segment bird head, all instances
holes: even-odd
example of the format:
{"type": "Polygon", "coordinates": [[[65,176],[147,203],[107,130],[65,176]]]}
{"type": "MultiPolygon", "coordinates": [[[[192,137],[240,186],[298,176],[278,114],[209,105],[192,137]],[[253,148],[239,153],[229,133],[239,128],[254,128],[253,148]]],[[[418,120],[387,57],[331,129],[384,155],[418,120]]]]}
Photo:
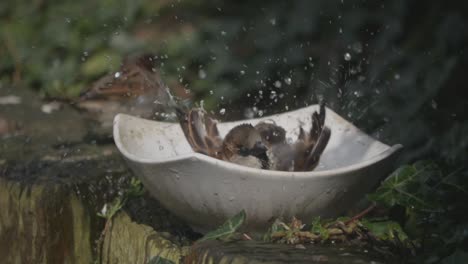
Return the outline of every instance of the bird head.
{"type": "Polygon", "coordinates": [[[286,139],[286,131],[281,127],[277,125],[273,122],[272,123],[268,122],[259,122],[255,127],[255,128],[260,134],[263,140],[263,142],[269,146],[280,143],[284,143],[286,139]]]}
{"type": "Polygon", "coordinates": [[[258,158],[263,159],[267,150],[266,146],[263,142],[260,134],[252,125],[248,124],[243,124],[238,126],[237,126],[230,130],[224,139],[223,144],[223,151],[226,158],[230,159],[232,156],[237,155],[246,157],[249,156],[253,156],[258,158]]]}

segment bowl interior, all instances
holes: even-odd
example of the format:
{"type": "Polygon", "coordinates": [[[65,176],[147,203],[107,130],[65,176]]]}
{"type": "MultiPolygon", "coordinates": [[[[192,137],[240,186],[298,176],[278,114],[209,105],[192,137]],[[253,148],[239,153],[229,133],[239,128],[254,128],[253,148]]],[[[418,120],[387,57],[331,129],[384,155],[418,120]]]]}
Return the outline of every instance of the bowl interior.
{"type": "MultiPolygon", "coordinates": [[[[147,120],[127,115],[121,114],[116,117],[115,122],[114,134],[116,142],[125,154],[141,161],[160,163],[188,156],[194,153],[184,136],[179,124],[147,120]]],[[[390,147],[370,137],[331,110],[327,108],[325,124],[331,128],[331,138],[323,154],[316,171],[335,169],[364,162],[389,149],[390,147]]],[[[308,107],[293,111],[262,118],[232,122],[219,123],[218,127],[222,137],[234,126],[244,123],[250,123],[254,125],[261,121],[272,120],[287,130],[287,138],[292,141],[297,140],[300,125],[305,129],[309,129],[311,124],[311,114],[319,109],[319,105],[313,105],[308,107]]]]}

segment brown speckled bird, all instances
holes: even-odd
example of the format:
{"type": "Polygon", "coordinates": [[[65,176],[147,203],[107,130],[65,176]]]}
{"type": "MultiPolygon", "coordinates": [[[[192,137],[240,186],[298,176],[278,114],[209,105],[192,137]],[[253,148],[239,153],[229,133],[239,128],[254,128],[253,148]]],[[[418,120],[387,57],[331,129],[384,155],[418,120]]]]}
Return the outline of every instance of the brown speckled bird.
{"type": "Polygon", "coordinates": [[[315,112],[312,115],[312,128],[307,133],[301,126],[298,138],[293,144],[286,141],[286,131],[281,127],[272,122],[261,122],[254,126],[250,124],[241,124],[231,129],[223,139],[220,136],[217,127],[217,121],[208,116],[202,109],[193,109],[187,112],[177,108],[177,114],[181,127],[189,143],[194,151],[219,159],[254,168],[284,171],[310,171],[315,168],[329,140],[331,133],[330,129],[324,125],[325,119],[325,106],[321,104],[319,113],[315,112]]]}
{"type": "Polygon", "coordinates": [[[318,163],[320,157],[327,145],[331,134],[331,130],[325,126],[325,108],[322,102],[319,112],[314,112],[311,117],[312,121],[311,129],[307,132],[301,127],[298,139],[292,143],[288,143],[286,139],[286,132],[282,127],[270,122],[260,122],[254,127],[259,131],[268,149],[267,154],[269,162],[269,168],[274,170],[287,171],[310,171],[314,169],[318,163]]]}
{"type": "Polygon", "coordinates": [[[187,112],[177,108],[177,114],[182,129],[189,143],[194,151],[200,153],[219,159],[254,168],[262,168],[266,169],[268,164],[266,154],[266,148],[259,132],[251,124],[244,124],[237,126],[229,131],[225,138],[221,140],[217,126],[217,121],[208,116],[202,109],[193,109],[187,112]]]}
{"type": "Polygon", "coordinates": [[[97,120],[105,127],[111,127],[114,116],[118,113],[124,113],[139,116],[144,118],[164,120],[167,114],[171,112],[172,108],[169,104],[172,99],[171,94],[183,99],[188,99],[191,95],[186,93],[182,87],[175,85],[170,88],[163,82],[159,72],[156,67],[156,62],[153,55],[148,54],[132,57],[126,59],[118,71],[104,76],[92,84],[90,88],[82,93],[79,99],[75,104],[79,109],[84,110],[92,114],[92,118],[97,120]]]}

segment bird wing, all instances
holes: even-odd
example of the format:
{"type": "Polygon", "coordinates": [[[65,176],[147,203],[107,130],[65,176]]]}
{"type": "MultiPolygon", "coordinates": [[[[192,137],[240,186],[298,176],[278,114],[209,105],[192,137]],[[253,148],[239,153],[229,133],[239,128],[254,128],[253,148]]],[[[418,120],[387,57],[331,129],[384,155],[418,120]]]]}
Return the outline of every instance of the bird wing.
{"type": "Polygon", "coordinates": [[[179,108],[176,108],[176,112],[181,127],[187,140],[194,151],[200,153],[217,158],[219,158],[222,143],[217,126],[217,121],[206,115],[206,113],[201,109],[192,109],[187,112],[179,108]]]}
{"type": "Polygon", "coordinates": [[[325,107],[323,103],[321,103],[319,112],[314,112],[312,115],[312,126],[309,132],[305,132],[301,126],[300,130],[299,135],[294,147],[295,151],[294,171],[308,171],[313,170],[318,163],[320,157],[327,145],[331,135],[331,131],[325,124],[325,107]]]}

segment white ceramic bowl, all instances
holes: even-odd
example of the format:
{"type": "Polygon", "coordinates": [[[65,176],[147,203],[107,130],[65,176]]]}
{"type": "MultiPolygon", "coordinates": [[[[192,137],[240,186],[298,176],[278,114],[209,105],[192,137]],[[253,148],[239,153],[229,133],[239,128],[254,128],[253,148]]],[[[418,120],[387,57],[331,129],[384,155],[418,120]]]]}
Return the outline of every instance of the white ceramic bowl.
{"type": "MultiPolygon", "coordinates": [[[[267,228],[273,219],[281,217],[288,221],[293,215],[307,222],[316,216],[329,217],[337,216],[360,199],[391,172],[392,164],[401,145],[390,147],[368,136],[331,110],[327,108],[325,124],[331,128],[331,137],[318,166],[313,172],[288,172],[254,169],[215,159],[192,151],[178,123],[157,122],[121,114],[115,117],[113,130],[115,143],[132,169],[152,195],[156,198],[168,209],[186,221],[197,231],[204,232],[215,227],[244,208],[247,214],[246,228],[251,231],[259,231],[267,228]]],[[[310,128],[311,113],[319,108],[317,104],[305,108],[268,117],[219,124],[220,135],[224,135],[234,126],[247,122],[254,124],[262,120],[271,119],[286,129],[288,138],[296,139],[299,131],[299,125],[310,128]]]]}

